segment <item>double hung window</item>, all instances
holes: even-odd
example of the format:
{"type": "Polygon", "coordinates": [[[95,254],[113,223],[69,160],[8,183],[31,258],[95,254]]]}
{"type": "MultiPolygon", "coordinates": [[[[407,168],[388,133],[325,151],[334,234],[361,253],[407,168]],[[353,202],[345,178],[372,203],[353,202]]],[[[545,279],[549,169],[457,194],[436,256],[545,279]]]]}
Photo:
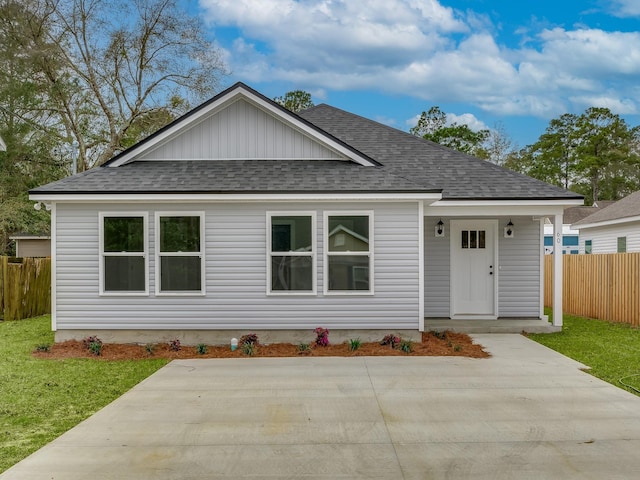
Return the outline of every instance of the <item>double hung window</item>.
{"type": "Polygon", "coordinates": [[[325,213],[325,268],[324,291],[329,294],[334,293],[373,293],[373,270],[372,266],[373,248],[372,242],[373,230],[373,212],[341,212],[339,213],[325,213]]]}
{"type": "Polygon", "coordinates": [[[147,230],[147,213],[99,213],[100,262],[100,294],[133,294],[144,295],[148,294],[148,271],[147,264],[148,260],[147,247],[148,243],[147,230]]]}
{"type": "Polygon", "coordinates": [[[204,257],[203,248],[204,226],[204,212],[181,212],[179,213],[157,213],[155,227],[156,245],[156,294],[204,294],[204,257]]]}
{"type": "Polygon", "coordinates": [[[267,294],[314,294],[316,289],[315,222],[315,212],[267,212],[267,219],[269,234],[267,261],[268,281],[267,294]]]}

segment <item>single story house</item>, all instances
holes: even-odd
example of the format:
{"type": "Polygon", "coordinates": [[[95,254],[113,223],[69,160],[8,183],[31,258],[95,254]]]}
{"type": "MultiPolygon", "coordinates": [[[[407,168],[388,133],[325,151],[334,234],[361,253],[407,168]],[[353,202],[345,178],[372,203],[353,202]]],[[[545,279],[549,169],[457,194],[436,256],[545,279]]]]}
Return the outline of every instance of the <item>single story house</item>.
{"type": "Polygon", "coordinates": [[[6,145],[4,141],[0,135],[0,151],[6,151],[6,145]]]}
{"type": "MultiPolygon", "coordinates": [[[[543,319],[543,218],[553,218],[559,242],[564,208],[583,204],[583,197],[323,103],[296,115],[240,82],[95,169],[31,190],[30,198],[52,208],[52,325],[58,341],[95,334],[107,341],[149,342],[179,337],[183,342],[228,342],[229,338],[249,331],[284,340],[321,326],[330,329],[334,342],[338,335],[379,339],[381,332],[396,332],[415,339],[430,320],[543,319]]],[[[555,268],[554,324],[562,325],[562,268],[555,268]]]]}
{"type": "Polygon", "coordinates": [[[580,253],[615,253],[640,252],[640,190],[608,206],[573,224],[572,228],[580,231],[580,253]]]}
{"type": "Polygon", "coordinates": [[[47,257],[51,256],[51,237],[47,234],[18,233],[8,237],[15,242],[16,250],[16,257],[47,257]]]}

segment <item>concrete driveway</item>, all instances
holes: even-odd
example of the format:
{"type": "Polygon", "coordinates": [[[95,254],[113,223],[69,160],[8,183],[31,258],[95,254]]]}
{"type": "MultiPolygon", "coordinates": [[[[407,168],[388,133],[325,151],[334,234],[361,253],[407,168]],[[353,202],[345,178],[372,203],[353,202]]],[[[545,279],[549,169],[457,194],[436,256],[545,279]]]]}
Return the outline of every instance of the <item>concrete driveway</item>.
{"type": "Polygon", "coordinates": [[[640,399],[578,370],[582,365],[516,334],[474,335],[494,356],[490,359],[431,357],[285,358],[174,361],[99,412],[0,476],[1,480],[55,479],[213,479],[217,478],[342,479],[635,479],[640,477],[640,399]]]}

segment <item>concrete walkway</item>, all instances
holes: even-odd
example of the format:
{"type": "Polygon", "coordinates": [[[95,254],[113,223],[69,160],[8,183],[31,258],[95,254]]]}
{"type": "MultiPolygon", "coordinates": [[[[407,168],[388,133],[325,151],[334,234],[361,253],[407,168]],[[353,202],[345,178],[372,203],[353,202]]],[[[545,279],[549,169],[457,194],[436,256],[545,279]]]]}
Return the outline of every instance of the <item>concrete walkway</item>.
{"type": "Polygon", "coordinates": [[[174,361],[81,424],[1,475],[0,480],[159,479],[271,478],[276,479],[639,479],[640,473],[640,399],[578,370],[583,366],[517,334],[487,334],[474,337],[495,355],[490,359],[431,357],[286,358],[174,361]]]}

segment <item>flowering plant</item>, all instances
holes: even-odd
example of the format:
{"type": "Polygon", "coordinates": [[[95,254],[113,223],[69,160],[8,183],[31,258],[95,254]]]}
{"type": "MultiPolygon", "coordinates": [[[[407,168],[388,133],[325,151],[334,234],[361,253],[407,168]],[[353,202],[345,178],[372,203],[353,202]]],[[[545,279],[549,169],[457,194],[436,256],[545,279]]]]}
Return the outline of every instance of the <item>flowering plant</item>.
{"type": "Polygon", "coordinates": [[[399,336],[392,334],[388,334],[386,335],[385,335],[380,343],[382,345],[388,345],[394,348],[399,344],[401,343],[401,339],[399,336]]]}
{"type": "Polygon", "coordinates": [[[329,337],[328,339],[329,330],[321,327],[317,327],[314,331],[316,334],[316,338],[315,342],[317,346],[328,346],[329,344],[329,337]]]}

